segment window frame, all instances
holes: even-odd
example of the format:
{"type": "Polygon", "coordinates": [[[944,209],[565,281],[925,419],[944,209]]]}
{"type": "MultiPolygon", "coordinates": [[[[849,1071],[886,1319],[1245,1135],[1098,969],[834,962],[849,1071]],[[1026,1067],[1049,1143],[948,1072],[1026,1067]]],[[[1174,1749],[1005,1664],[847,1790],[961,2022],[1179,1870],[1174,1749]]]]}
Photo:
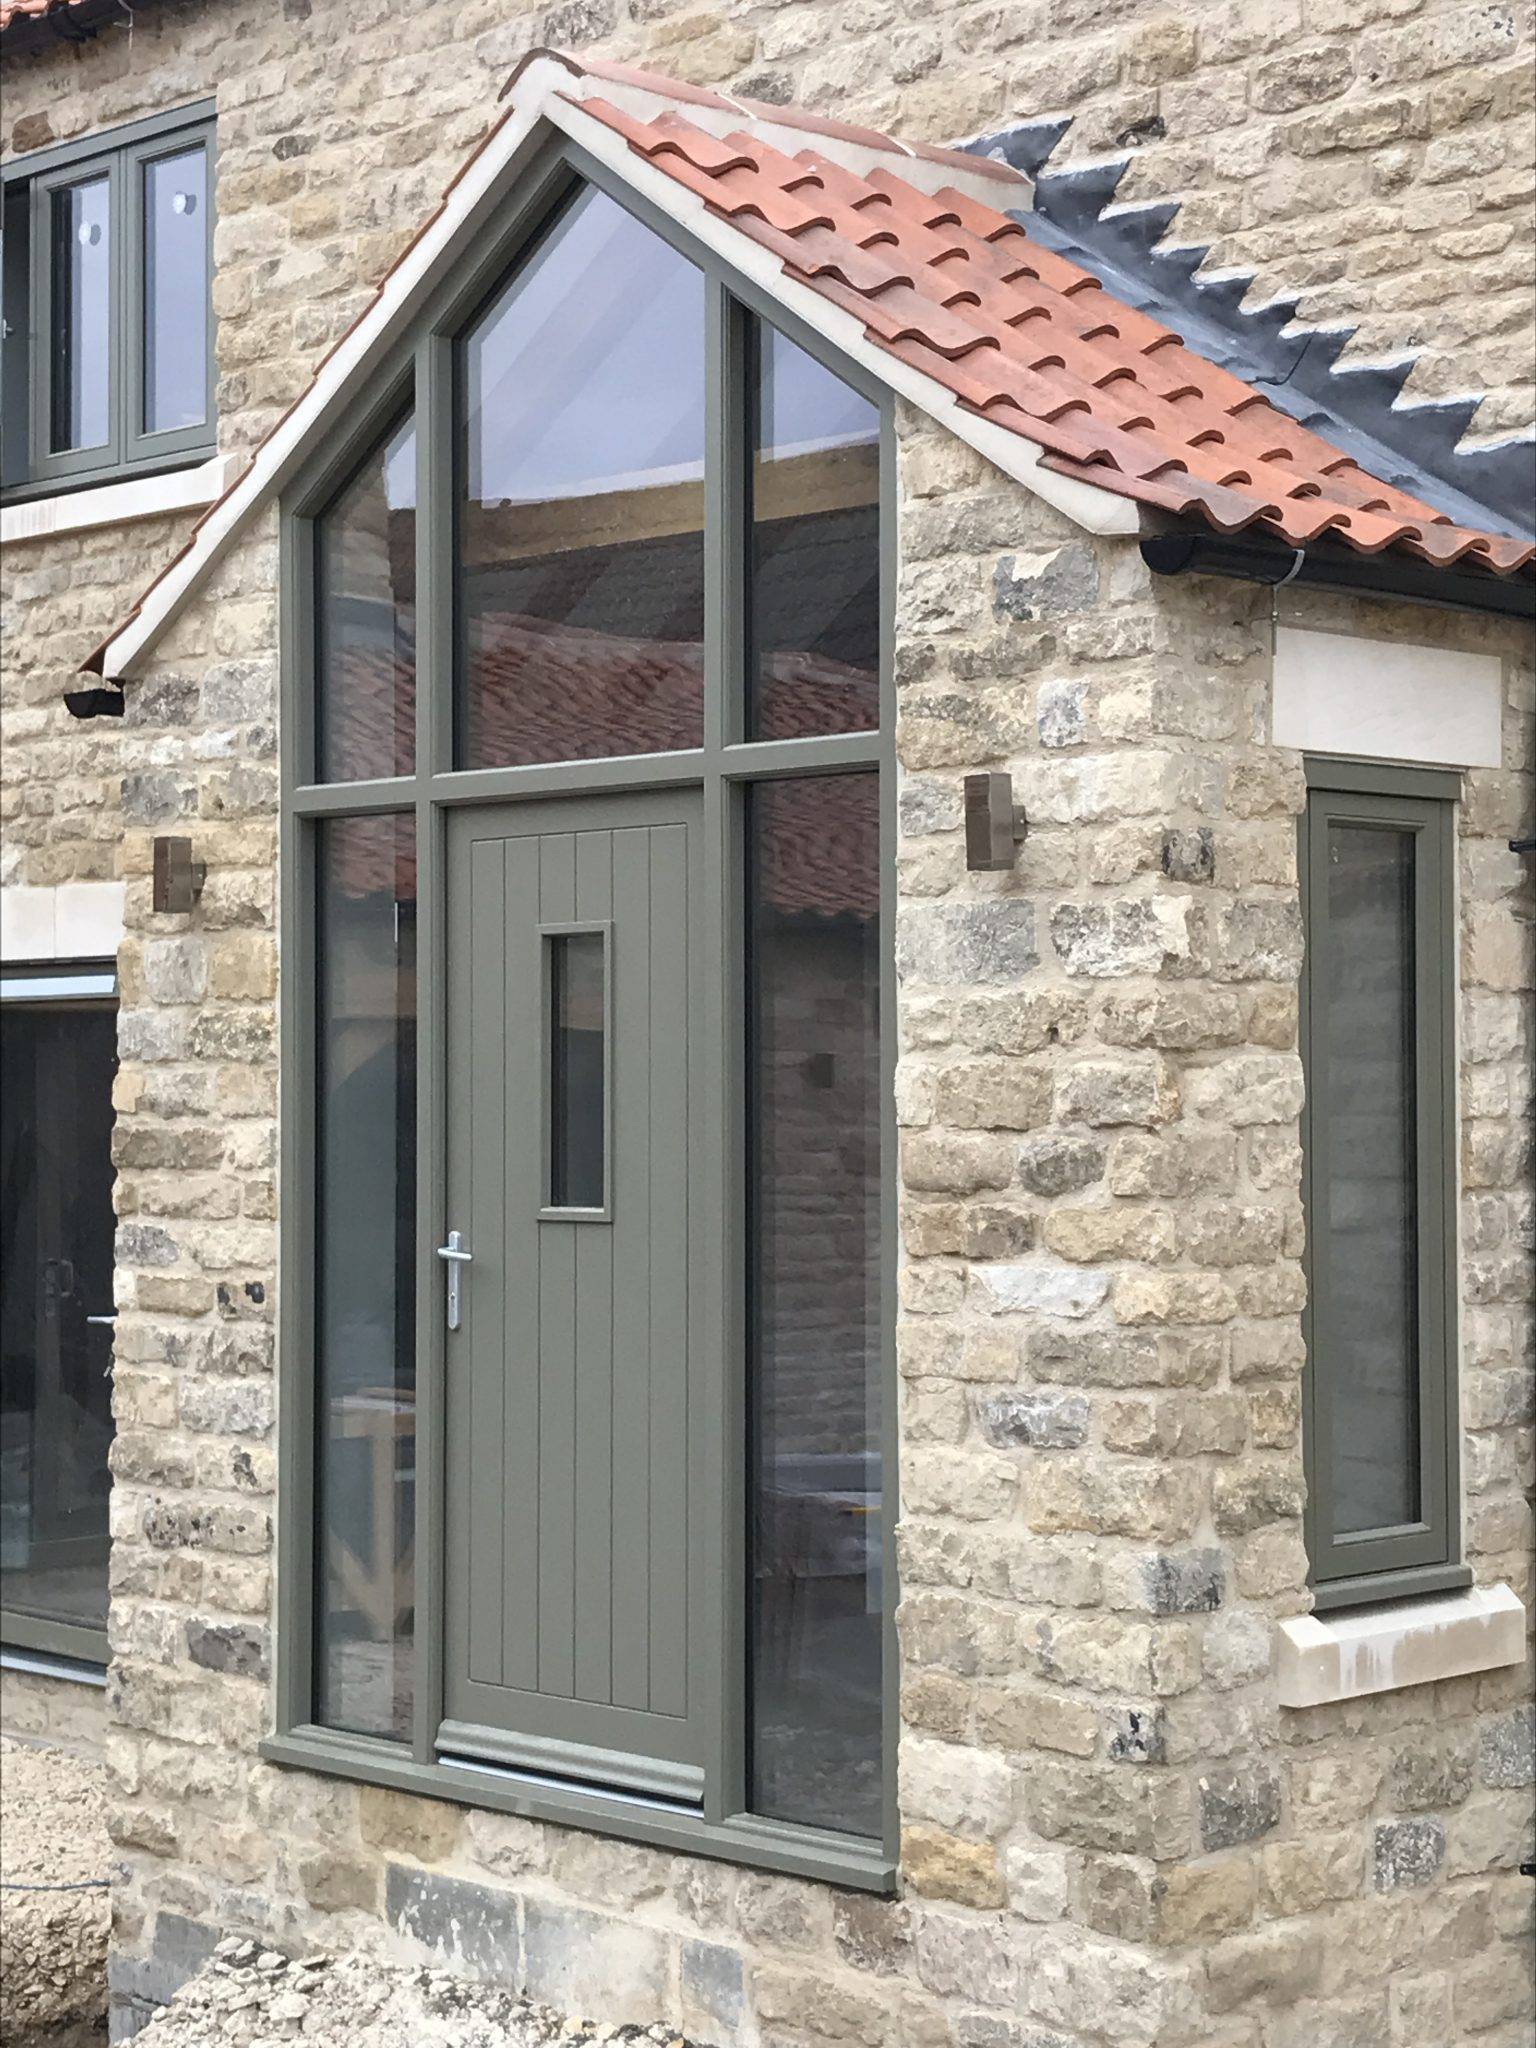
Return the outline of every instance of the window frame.
{"type": "Polygon", "coordinates": [[[896,1433],[895,1298],[895,817],[893,645],[896,450],[892,394],[865,370],[847,362],[758,285],[731,270],[581,147],[559,137],[507,174],[490,200],[495,218],[418,315],[283,494],[281,524],[281,939],[289,960],[313,960],[316,820],[414,809],[418,825],[417,1701],[410,1744],[334,1732],[314,1721],[316,1392],[314,1366],[315,1007],[309,971],[280,976],[280,1146],[279,1465],[276,1729],[262,1753],[280,1763],[880,1893],[894,1889],[897,1857],[896,1433]],[[703,975],[719,1053],[700,1077],[713,1110],[711,1161],[700,1199],[722,1219],[717,1358],[706,1418],[715,1522],[709,1597],[722,1624],[702,1658],[701,1681],[719,1736],[699,1814],[438,1762],[435,1739],[442,1716],[445,1443],[442,1285],[433,1249],[445,1224],[445,820],[451,808],[495,798],[703,786],[706,871],[720,880],[703,975]],[[883,1830],[877,1841],[769,1819],[747,1812],[747,1459],[745,1169],[745,788],[760,779],[856,770],[880,773],[882,1160],[883,1830]],[[497,768],[455,769],[456,641],[453,562],[459,410],[457,339],[581,183],[607,195],[703,273],[706,299],[705,732],[700,749],[497,768]],[[751,397],[747,341],[752,317],[766,319],[877,407],[880,421],[881,725],[872,731],[779,741],[744,739],[751,397]],[[411,774],[352,783],[316,781],[316,522],[391,423],[413,407],[417,434],[416,766],[411,774]]]}
{"type": "Polygon", "coordinates": [[[1473,1576],[1460,1557],[1459,1481],[1456,995],[1456,811],[1461,776],[1450,772],[1307,756],[1304,761],[1308,801],[1298,825],[1299,880],[1305,948],[1300,986],[1299,1041],[1306,1082],[1301,1124],[1306,1253],[1302,1443],[1307,1495],[1304,1526],[1315,1610],[1321,1611],[1465,1586],[1473,1576]],[[1325,873],[1327,832],[1334,823],[1355,823],[1412,832],[1415,837],[1414,891],[1415,1227],[1418,1357],[1417,1387],[1419,1520],[1392,1530],[1342,1536],[1334,1530],[1333,1386],[1324,1363],[1334,1274],[1317,1220],[1325,1199],[1330,1086],[1311,1032],[1320,997],[1327,910],[1317,879],[1325,873]]]}
{"type": "MultiPolygon", "coordinates": [[[[0,1004],[21,1007],[65,1005],[117,1015],[121,1003],[116,960],[85,957],[34,962],[7,962],[0,966],[0,1004]]],[[[111,1656],[108,1629],[27,1614],[0,1605],[0,1662],[15,1654],[71,1660],[92,1672],[105,1670],[111,1656]]],[[[109,1570],[109,1561],[104,1561],[103,1574],[109,1570]]]]}
{"type": "Polygon", "coordinates": [[[19,344],[20,369],[6,368],[7,426],[23,438],[22,457],[6,476],[0,496],[9,503],[192,465],[217,452],[216,321],[213,308],[214,240],[217,206],[217,139],[212,99],[13,160],[1,172],[7,214],[18,200],[26,209],[28,243],[25,264],[6,265],[11,295],[25,286],[24,325],[7,337],[7,348],[19,344]],[[145,235],[144,174],[150,163],[200,146],[206,158],[205,255],[208,282],[206,418],[193,426],[149,432],[141,425],[144,390],[145,235]],[[50,210],[54,193],[103,175],[109,187],[112,313],[108,343],[108,439],[90,448],[54,452],[50,447],[53,388],[52,330],[53,290],[50,210]]]}

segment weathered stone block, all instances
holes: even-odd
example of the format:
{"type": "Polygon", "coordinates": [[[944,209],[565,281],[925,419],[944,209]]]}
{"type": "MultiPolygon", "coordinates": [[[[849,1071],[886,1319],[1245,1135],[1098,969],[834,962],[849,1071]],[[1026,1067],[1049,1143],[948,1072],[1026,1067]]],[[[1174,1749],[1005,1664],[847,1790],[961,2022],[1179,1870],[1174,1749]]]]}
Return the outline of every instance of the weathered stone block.
{"type": "Polygon", "coordinates": [[[897,973],[902,982],[937,984],[1005,983],[1026,976],[1037,965],[1034,904],[1014,897],[973,903],[909,905],[898,918],[896,936],[897,973]]]}
{"type": "Polygon", "coordinates": [[[390,1862],[386,1865],[385,1910],[390,1923],[419,1943],[446,1966],[495,1984],[517,1984],[523,1969],[519,1898],[511,1892],[390,1862]]]}
{"type": "Polygon", "coordinates": [[[1104,1145],[1092,1140],[1044,1136],[1027,1142],[1018,1150],[1018,1172],[1021,1185],[1032,1193],[1044,1196],[1055,1196],[1076,1191],[1091,1185],[1103,1175],[1106,1155],[1104,1145]]]}
{"type": "Polygon", "coordinates": [[[1446,1841],[1444,1825],[1437,1819],[1409,1819],[1378,1823],[1373,1835],[1373,1884],[1377,1893],[1428,1884],[1436,1877],[1445,1859],[1446,1841]]]}
{"type": "Polygon", "coordinates": [[[1266,1764],[1254,1763],[1241,1768],[1228,1768],[1202,1775],[1197,1786],[1200,1840],[1206,1851],[1227,1848],[1262,1837],[1278,1826],[1281,1815],[1280,1780],[1266,1764]]]}
{"type": "Polygon", "coordinates": [[[1074,1448],[1086,1441],[1090,1413],[1088,1401],[1079,1395],[1010,1394],[993,1397],[982,1404],[978,1412],[984,1436],[996,1448],[1074,1448]]]}
{"type": "Polygon", "coordinates": [[[1536,1784],[1536,1708],[1527,1705],[1485,1725],[1481,1733],[1480,1774],[1483,1785],[1501,1789],[1516,1789],[1536,1784]]]}
{"type": "Polygon", "coordinates": [[[1168,1122],[1178,1113],[1179,1097],[1173,1078],[1162,1062],[1085,1061],[1064,1071],[1057,1088],[1057,1112],[1063,1122],[1087,1124],[1091,1129],[1133,1125],[1154,1127],[1168,1122]]]}
{"type": "Polygon", "coordinates": [[[1213,2012],[1250,2011],[1255,2005],[1291,2006],[1317,1991],[1322,1973],[1323,1951],[1310,1928],[1273,1928],[1217,1943],[1206,1959],[1207,1999],[1213,2012]]]}
{"type": "Polygon", "coordinates": [[[1026,1262],[983,1265],[972,1272],[973,1291],[981,1307],[997,1314],[1032,1312],[1076,1320],[1089,1314],[1103,1303],[1111,1286],[1107,1275],[1038,1256],[1026,1262]]]}
{"type": "Polygon", "coordinates": [[[945,1067],[936,1078],[935,1113],[939,1121],[963,1130],[1030,1130],[1048,1120],[1052,1101],[1052,1080],[1047,1066],[1004,1057],[963,1061],[945,1067]]]}
{"type": "Polygon", "coordinates": [[[1189,951],[1186,902],[1177,898],[1146,898],[1109,904],[1062,904],[1051,915],[1051,933],[1054,949],[1068,973],[1097,978],[1159,973],[1168,962],[1185,958],[1189,951]]]}
{"type": "Polygon", "coordinates": [[[917,1824],[903,1829],[901,1852],[902,1869],[910,1892],[980,1908],[1001,1907],[1006,1897],[995,1845],[970,1841],[927,1825],[917,1824]]]}
{"type": "Polygon", "coordinates": [[[359,1824],[362,1841],[393,1855],[405,1855],[425,1863],[445,1860],[457,1844],[464,1819],[460,1808],[439,1800],[430,1800],[382,1786],[364,1784],[359,1791],[359,1824]]]}
{"type": "Polygon", "coordinates": [[[994,574],[994,608],[999,615],[1019,622],[1091,609],[1099,595],[1098,562],[1091,544],[1073,540],[1049,555],[1004,556],[997,562],[994,574]]]}
{"type": "Polygon", "coordinates": [[[740,2038],[745,2010],[745,1969],[740,1951],[723,1945],[695,1940],[684,1940],[680,1950],[680,1982],[684,2025],[695,2038],[725,2047],[740,2038]]]}

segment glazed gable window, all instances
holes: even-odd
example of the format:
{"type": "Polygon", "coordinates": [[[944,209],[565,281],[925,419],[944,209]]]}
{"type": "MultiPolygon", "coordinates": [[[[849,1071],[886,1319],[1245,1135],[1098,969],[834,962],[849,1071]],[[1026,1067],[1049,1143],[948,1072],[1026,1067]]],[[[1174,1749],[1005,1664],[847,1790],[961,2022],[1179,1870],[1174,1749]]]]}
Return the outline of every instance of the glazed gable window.
{"type": "Polygon", "coordinates": [[[553,152],[524,203],[422,312],[284,499],[285,1077],[283,1666],[276,1758],[881,1889],[894,1871],[892,1568],[889,597],[880,524],[893,450],[884,393],[553,152]]]}
{"type": "Polygon", "coordinates": [[[9,492],[72,488],[180,466],[213,452],[215,435],[211,304],[214,130],[210,107],[199,106],[15,161],[4,169],[3,334],[0,339],[4,402],[4,485],[9,492]]]}
{"type": "Polygon", "coordinates": [[[1301,1025],[1308,1099],[1303,1124],[1309,1272],[1305,1440],[1309,1488],[1308,1537],[1316,1601],[1321,1608],[1468,1583],[1456,1534],[1457,1430],[1455,1301],[1454,806],[1459,778],[1443,773],[1309,759],[1301,867],[1306,946],[1301,1025]]]}

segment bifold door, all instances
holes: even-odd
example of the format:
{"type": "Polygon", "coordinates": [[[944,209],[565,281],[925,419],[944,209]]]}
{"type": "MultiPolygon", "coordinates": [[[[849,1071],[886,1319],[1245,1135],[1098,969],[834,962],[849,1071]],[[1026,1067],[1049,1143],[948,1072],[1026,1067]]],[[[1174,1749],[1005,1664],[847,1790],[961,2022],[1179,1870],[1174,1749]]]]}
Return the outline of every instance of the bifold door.
{"type": "Polygon", "coordinates": [[[472,808],[449,816],[448,1236],[446,1242],[448,1513],[444,1753],[692,1803],[702,1795],[700,1575],[691,1510],[697,1484],[702,1204],[699,1200],[701,797],[686,791],[472,808]]]}

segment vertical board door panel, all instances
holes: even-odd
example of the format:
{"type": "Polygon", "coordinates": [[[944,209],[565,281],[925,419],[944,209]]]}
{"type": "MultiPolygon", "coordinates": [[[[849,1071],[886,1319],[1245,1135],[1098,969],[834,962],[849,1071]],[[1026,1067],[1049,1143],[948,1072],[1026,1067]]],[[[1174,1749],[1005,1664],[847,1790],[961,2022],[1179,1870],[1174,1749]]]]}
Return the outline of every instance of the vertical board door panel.
{"type": "Polygon", "coordinates": [[[699,1058],[701,796],[687,790],[470,808],[449,817],[448,1215],[471,1249],[460,1330],[447,1335],[448,1519],[444,1753],[692,1799],[701,1787],[705,1745],[698,1687],[688,1669],[701,1589],[690,1552],[698,1444],[689,1429],[702,1320],[690,1308],[700,1272],[697,1101],[689,1063],[699,1058]],[[604,1130],[602,1204],[556,1208],[553,1150],[570,1127],[590,1132],[599,1097],[604,1130]],[[603,953],[601,998],[587,975],[572,1016],[555,1000],[554,948],[578,934],[603,953]],[[559,1088],[591,1089],[585,1120],[555,1113],[559,1088]]]}

